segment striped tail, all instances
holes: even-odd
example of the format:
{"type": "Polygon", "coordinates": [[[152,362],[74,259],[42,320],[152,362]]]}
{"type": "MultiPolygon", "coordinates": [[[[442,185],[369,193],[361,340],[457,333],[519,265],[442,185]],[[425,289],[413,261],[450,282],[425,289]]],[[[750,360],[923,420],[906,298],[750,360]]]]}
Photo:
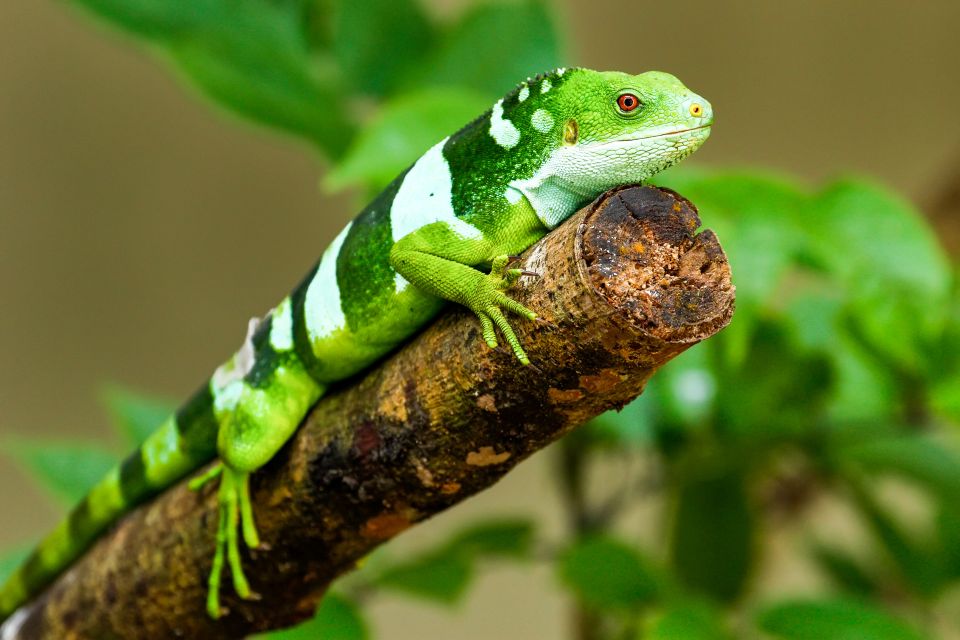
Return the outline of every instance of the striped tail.
{"type": "Polygon", "coordinates": [[[103,531],[134,507],[173,484],[216,456],[217,423],[213,413],[213,399],[208,385],[204,385],[175,415],[170,417],[135,451],[124,461],[109,472],[50,534],[39,544],[25,561],[0,588],[0,623],[40,592],[87,550],[103,531]]]}

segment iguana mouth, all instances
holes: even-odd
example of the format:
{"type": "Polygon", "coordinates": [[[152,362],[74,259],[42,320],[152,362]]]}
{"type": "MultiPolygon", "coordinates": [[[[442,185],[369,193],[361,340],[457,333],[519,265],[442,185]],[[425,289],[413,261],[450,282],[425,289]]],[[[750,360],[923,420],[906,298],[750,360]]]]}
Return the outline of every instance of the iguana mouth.
{"type": "Polygon", "coordinates": [[[643,140],[667,137],[704,129],[708,129],[713,125],[711,124],[700,125],[700,126],[654,134],[632,138],[623,138],[616,141],[617,142],[623,142],[643,140]]]}
{"type": "Polygon", "coordinates": [[[672,137],[687,133],[710,129],[712,125],[708,124],[683,129],[660,132],[642,136],[616,139],[605,142],[595,143],[587,145],[590,148],[605,148],[621,146],[626,146],[641,141],[672,137]]]}

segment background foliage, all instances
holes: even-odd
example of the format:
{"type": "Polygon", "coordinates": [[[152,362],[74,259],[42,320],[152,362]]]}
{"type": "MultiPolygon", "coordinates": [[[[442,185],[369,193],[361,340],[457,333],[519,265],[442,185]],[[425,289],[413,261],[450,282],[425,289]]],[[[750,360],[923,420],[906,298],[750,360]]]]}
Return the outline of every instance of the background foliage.
{"type": "MultiPolygon", "coordinates": [[[[270,637],[352,639],[373,637],[362,606],[387,590],[446,607],[468,597],[472,579],[490,563],[550,564],[575,605],[573,636],[585,639],[630,638],[709,640],[758,636],[788,640],[855,638],[886,640],[949,637],[960,625],[949,604],[960,583],[960,457],[956,438],[960,409],[960,308],[954,271],[929,228],[913,207],[876,183],[847,177],[816,188],[767,171],[701,171],[683,168],[658,179],[693,200],[728,252],[739,293],[736,319],[721,335],[687,352],[657,375],[642,398],[620,413],[604,415],[558,444],[554,451],[557,486],[564,496],[570,527],[558,534],[520,517],[481,521],[412,558],[396,558],[387,547],[325,599],[314,621],[270,637]],[[859,544],[831,535],[791,541],[789,554],[806,558],[832,586],[815,597],[765,593],[762,580],[772,572],[769,540],[782,537],[823,501],[838,505],[859,544]],[[655,544],[641,543],[630,515],[647,502],[659,505],[655,544]]],[[[431,144],[479,113],[521,78],[569,62],[553,12],[543,2],[477,3],[451,19],[439,19],[414,0],[192,0],[73,0],[78,5],[144,43],[220,109],[304,141],[330,166],[323,181],[327,190],[354,189],[360,201],[380,188],[431,144]]],[[[5,451],[66,506],[108,469],[120,453],[88,443],[6,441],[5,451]]],[[[141,441],[174,404],[113,387],[103,394],[125,449],[141,441]]],[[[11,568],[23,549],[0,559],[0,575],[11,568]]]]}

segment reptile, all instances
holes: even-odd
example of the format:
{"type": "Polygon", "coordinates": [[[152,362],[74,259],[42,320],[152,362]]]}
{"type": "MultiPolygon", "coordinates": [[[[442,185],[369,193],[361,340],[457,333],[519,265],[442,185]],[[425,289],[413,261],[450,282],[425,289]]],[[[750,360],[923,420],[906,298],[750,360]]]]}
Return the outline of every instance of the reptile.
{"type": "Polygon", "coordinates": [[[134,507],[217,459],[212,467],[190,481],[193,488],[218,480],[219,521],[208,584],[207,611],[214,619],[224,614],[220,601],[222,574],[228,567],[235,592],[244,599],[256,597],[240,561],[240,545],[260,546],[248,484],[249,477],[276,454],[331,384],[357,374],[411,338],[449,301],[465,306],[477,316],[486,345],[496,349],[501,336],[522,366],[530,362],[506,314],[533,321],[537,314],[508,296],[508,290],[520,277],[537,275],[514,266],[517,255],[594,198],[613,187],[642,182],[693,153],[708,137],[713,123],[712,106],[670,74],[652,71],[637,75],[562,67],[523,81],[478,118],[433,146],[398,176],[334,238],[308,275],[262,321],[251,320],[243,345],[134,452],[111,470],[37,547],[0,589],[0,620],[5,619],[68,568],[109,526],[134,507]]]}

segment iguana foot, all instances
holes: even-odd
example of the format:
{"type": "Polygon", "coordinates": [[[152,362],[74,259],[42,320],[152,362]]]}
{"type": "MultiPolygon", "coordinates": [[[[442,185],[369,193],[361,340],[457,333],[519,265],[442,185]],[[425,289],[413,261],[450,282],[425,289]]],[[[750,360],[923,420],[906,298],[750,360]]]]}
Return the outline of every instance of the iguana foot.
{"type": "Polygon", "coordinates": [[[475,291],[469,306],[479,318],[481,325],[484,339],[490,348],[495,349],[498,344],[496,329],[499,329],[521,363],[525,365],[530,364],[529,359],[504,314],[504,309],[531,320],[536,319],[536,314],[518,302],[507,296],[503,291],[511,286],[522,276],[540,276],[534,272],[520,269],[507,269],[508,265],[515,256],[504,255],[493,259],[490,274],[484,277],[475,291]]]}
{"type": "Polygon", "coordinates": [[[259,598],[258,594],[251,591],[249,584],[243,571],[239,548],[238,529],[242,530],[244,541],[248,548],[257,548],[261,545],[254,521],[249,493],[249,473],[238,472],[220,463],[203,475],[191,481],[189,485],[190,489],[198,489],[216,477],[221,476],[218,496],[219,510],[219,517],[215,552],[208,581],[207,613],[216,620],[226,612],[220,605],[220,590],[224,561],[229,564],[234,589],[241,598],[251,600],[259,598]]]}

